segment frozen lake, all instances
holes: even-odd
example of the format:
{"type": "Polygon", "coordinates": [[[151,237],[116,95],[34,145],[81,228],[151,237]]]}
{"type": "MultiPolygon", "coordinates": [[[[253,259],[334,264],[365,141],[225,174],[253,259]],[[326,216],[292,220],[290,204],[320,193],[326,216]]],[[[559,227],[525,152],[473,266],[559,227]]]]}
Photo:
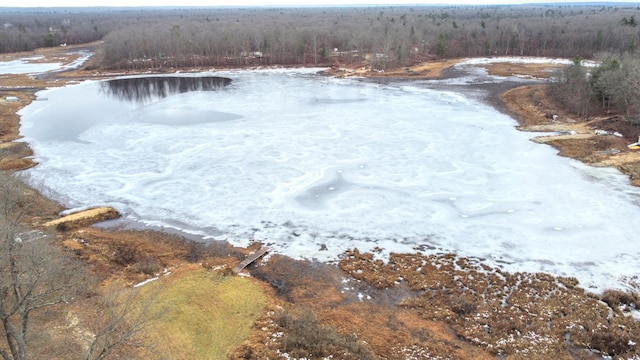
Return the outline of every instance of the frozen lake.
{"type": "Polygon", "coordinates": [[[316,75],[317,69],[299,70],[230,71],[199,75],[226,77],[211,87],[195,84],[183,92],[157,78],[152,86],[175,90],[161,92],[140,90],[140,84],[118,89],[113,83],[94,81],[38,93],[47,101],[36,101],[22,111],[22,133],[32,145],[39,165],[28,171],[34,182],[43,183],[57,200],[73,208],[107,204],[116,207],[128,220],[149,225],[174,228],[242,246],[259,239],[285,255],[331,261],[349,247],[367,251],[379,246],[387,252],[451,252],[480,258],[511,271],[542,271],[578,278],[583,286],[596,291],[610,287],[625,287],[640,271],[640,250],[637,221],[640,217],[640,191],[630,186],[627,177],[612,169],[590,168],[570,159],[559,157],[552,148],[529,141],[533,134],[516,131],[514,120],[472,97],[464,84],[496,80],[479,71],[455,80],[375,83],[359,79],[334,79],[316,75]],[[442,91],[453,83],[455,91],[442,91]]]}

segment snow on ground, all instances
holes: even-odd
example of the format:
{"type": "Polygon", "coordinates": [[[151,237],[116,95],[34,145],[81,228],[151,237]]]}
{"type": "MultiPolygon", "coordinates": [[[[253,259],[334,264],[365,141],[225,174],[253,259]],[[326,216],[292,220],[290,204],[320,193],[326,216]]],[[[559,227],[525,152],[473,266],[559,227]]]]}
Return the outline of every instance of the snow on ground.
{"type": "Polygon", "coordinates": [[[230,71],[216,74],[234,79],[230,86],[214,92],[199,91],[160,97],[144,103],[123,101],[109,95],[108,87],[97,81],[40,92],[49,101],[36,101],[22,111],[22,133],[33,146],[39,165],[28,172],[36,183],[44,183],[56,198],[71,207],[108,203],[124,213],[128,219],[150,225],[173,228],[242,245],[258,239],[282,254],[331,262],[347,249],[358,247],[362,252],[382,247],[383,252],[450,252],[481,258],[508,271],[541,271],[578,278],[582,285],[594,291],[628,285],[620,279],[640,275],[640,245],[637,241],[637,220],[640,215],[640,190],[629,185],[627,177],[612,169],[594,168],[557,156],[552,148],[530,142],[530,134],[518,132],[513,119],[459,92],[433,90],[427,82],[372,83],[361,79],[334,79],[318,76],[309,70],[230,71]]]}
{"type": "Polygon", "coordinates": [[[24,74],[39,73],[46,72],[58,69],[63,65],[60,63],[35,63],[33,62],[44,58],[44,56],[36,56],[17,60],[0,62],[0,74],[24,74]]]}
{"type": "MultiPolygon", "coordinates": [[[[41,55],[29,57],[17,60],[0,62],[0,74],[35,74],[53,71],[66,70],[77,68],[83,64],[91,57],[92,53],[87,51],[79,51],[80,57],[71,63],[66,65],[61,62],[34,62],[45,58],[41,55]]],[[[78,53],[77,51],[69,53],[78,53]]]]}
{"type": "MultiPolygon", "coordinates": [[[[571,59],[538,57],[512,56],[497,56],[495,57],[483,57],[466,59],[456,64],[461,66],[470,65],[482,65],[498,63],[508,63],[531,64],[540,64],[563,65],[570,65],[574,61],[571,59]]],[[[598,63],[586,60],[582,62],[586,66],[594,66],[598,63]]]]}

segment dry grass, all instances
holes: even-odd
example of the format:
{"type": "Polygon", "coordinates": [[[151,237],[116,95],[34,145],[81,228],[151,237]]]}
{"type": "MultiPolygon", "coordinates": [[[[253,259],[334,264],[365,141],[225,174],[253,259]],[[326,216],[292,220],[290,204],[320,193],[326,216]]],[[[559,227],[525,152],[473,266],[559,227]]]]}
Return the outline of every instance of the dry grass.
{"type": "Polygon", "coordinates": [[[492,63],[484,66],[490,75],[497,76],[503,76],[507,77],[512,76],[516,76],[540,78],[549,78],[553,73],[553,71],[559,69],[561,65],[545,64],[519,63],[492,63]]]}
{"type": "Polygon", "coordinates": [[[31,103],[35,97],[31,92],[15,91],[0,91],[0,115],[3,120],[0,124],[0,141],[5,142],[11,141],[19,139],[19,117],[16,113],[25,106],[31,103]],[[19,101],[6,101],[6,97],[17,97],[19,101]]]}
{"type": "Polygon", "coordinates": [[[640,133],[640,127],[631,124],[614,116],[600,116],[587,120],[581,120],[571,113],[564,111],[560,105],[548,96],[544,85],[531,85],[519,87],[508,91],[502,95],[503,109],[517,120],[520,124],[519,129],[523,131],[546,132],[555,132],[560,134],[536,137],[533,141],[551,145],[559,151],[559,155],[573,158],[595,166],[604,166],[615,167],[630,176],[633,185],[640,186],[640,153],[629,149],[627,145],[635,141],[640,133]],[[595,135],[595,129],[606,130],[612,133],[618,131],[623,137],[611,135],[595,135]],[[554,120],[553,115],[558,116],[554,120]]]}
{"type": "Polygon", "coordinates": [[[291,259],[280,256],[273,256],[250,269],[253,275],[270,285],[269,291],[273,292],[277,301],[257,324],[252,337],[233,353],[233,358],[279,358],[281,352],[292,348],[291,342],[296,344],[295,349],[307,349],[312,358],[320,358],[333,355],[333,358],[352,358],[356,348],[364,344],[375,358],[398,359],[416,358],[453,359],[492,359],[491,355],[480,348],[473,346],[457,337],[446,324],[418,317],[414,310],[399,308],[396,303],[407,295],[406,289],[385,289],[380,291],[361,281],[348,277],[335,266],[291,259]],[[304,330],[325,334],[320,340],[307,336],[311,344],[302,344],[298,334],[301,330],[282,320],[283,316],[295,319],[309,318],[312,326],[304,330]],[[314,348],[313,343],[325,342],[326,347],[314,348]]]}
{"type": "Polygon", "coordinates": [[[636,186],[640,186],[640,161],[630,160],[632,161],[626,161],[619,165],[619,168],[623,173],[628,174],[631,178],[632,184],[636,186]]]}
{"type": "MultiPolygon", "coordinates": [[[[349,69],[333,69],[331,73],[335,76],[343,77],[354,76],[363,76],[375,78],[380,77],[405,78],[408,79],[434,79],[442,77],[445,70],[464,60],[465,59],[447,59],[421,62],[416,64],[395,69],[388,69],[383,72],[372,71],[370,64],[360,64],[349,69]]],[[[482,65],[489,74],[496,76],[514,76],[538,78],[549,78],[554,71],[560,67],[559,65],[547,64],[532,64],[504,63],[491,63],[482,65]]]]}
{"type": "Polygon", "coordinates": [[[519,87],[506,91],[502,96],[504,110],[516,119],[521,127],[546,124],[572,124],[578,122],[571,114],[563,110],[562,106],[546,94],[546,85],[529,85],[519,87]],[[552,115],[558,115],[557,121],[553,120],[552,115]]]}
{"type": "Polygon", "coordinates": [[[27,105],[34,99],[34,95],[30,92],[12,91],[0,91],[0,117],[2,120],[0,123],[0,170],[22,170],[36,165],[31,159],[33,152],[26,143],[18,141],[20,137],[19,133],[20,119],[17,113],[20,109],[27,105]],[[19,101],[6,101],[6,97],[17,97],[19,101]]]}
{"type": "Polygon", "coordinates": [[[373,78],[381,78],[385,77],[400,78],[423,79],[434,79],[442,76],[444,70],[458,63],[461,60],[446,60],[422,62],[417,64],[397,69],[388,69],[383,72],[372,71],[370,63],[363,63],[349,68],[339,67],[333,68],[328,72],[333,76],[338,77],[363,76],[373,78]]]}
{"type": "Polygon", "coordinates": [[[368,73],[368,76],[373,77],[388,77],[401,78],[424,79],[429,79],[438,78],[442,76],[444,70],[451,67],[460,61],[458,58],[453,60],[444,60],[424,62],[419,64],[398,69],[393,69],[386,71],[383,73],[378,73],[374,72],[368,73]]]}
{"type": "Polygon", "coordinates": [[[261,288],[252,281],[241,277],[223,276],[219,273],[193,268],[166,276],[158,282],[146,285],[158,291],[154,300],[154,309],[166,309],[165,315],[146,332],[152,336],[154,358],[175,359],[224,359],[229,351],[241,344],[248,336],[255,320],[263,314],[268,299],[261,288]]]}
{"type": "Polygon", "coordinates": [[[30,158],[33,154],[33,152],[27,143],[23,142],[5,142],[0,144],[0,170],[22,170],[33,166],[36,164],[30,158]]]}
{"type": "MultiPolygon", "coordinates": [[[[101,319],[102,313],[112,313],[125,315],[126,321],[145,324],[126,345],[117,349],[109,358],[118,359],[224,359],[229,352],[245,340],[250,333],[254,321],[264,314],[267,297],[258,283],[252,280],[238,277],[225,276],[215,271],[209,271],[193,264],[160,275],[159,279],[135,288],[124,286],[118,281],[106,281],[88,297],[35,318],[34,326],[44,334],[36,341],[45,349],[38,349],[39,359],[81,359],[87,351],[88,341],[92,340],[96,318],[101,319]],[[104,289],[109,299],[120,305],[105,302],[102,294],[104,289]],[[129,307],[126,313],[120,313],[125,302],[129,307]]],[[[112,320],[117,317],[105,317],[112,320]]]]}
{"type": "Polygon", "coordinates": [[[624,313],[616,302],[637,304],[637,295],[617,293],[602,298],[615,304],[610,307],[597,297],[586,293],[578,287],[576,279],[556,277],[540,273],[507,273],[480,263],[451,255],[392,254],[389,263],[382,263],[374,260],[371,255],[352,251],[340,264],[341,268],[356,278],[382,288],[394,288],[403,284],[417,292],[401,301],[401,306],[414,310],[424,319],[447,322],[459,336],[480,347],[485,348],[493,354],[515,359],[521,358],[536,359],[572,359],[570,353],[577,348],[595,349],[612,356],[636,356],[640,353],[633,344],[640,342],[640,324],[624,313]]]}
{"type": "Polygon", "coordinates": [[[150,277],[148,271],[144,271],[146,266],[155,264],[157,269],[178,267],[187,263],[186,258],[189,251],[189,244],[179,237],[158,232],[146,231],[112,231],[93,228],[80,228],[60,233],[61,242],[68,248],[74,250],[77,256],[85,260],[94,272],[103,276],[122,279],[129,284],[137,283],[150,277]]]}
{"type": "Polygon", "coordinates": [[[94,271],[102,276],[121,279],[130,284],[137,283],[146,279],[165,268],[179,268],[187,264],[197,264],[206,269],[216,269],[223,273],[231,273],[231,269],[241,261],[249,250],[234,247],[227,243],[212,242],[208,244],[186,240],[180,236],[157,231],[120,231],[113,229],[105,229],[86,227],[59,232],[59,238],[64,246],[74,251],[77,256],[85,260],[94,271]]]}

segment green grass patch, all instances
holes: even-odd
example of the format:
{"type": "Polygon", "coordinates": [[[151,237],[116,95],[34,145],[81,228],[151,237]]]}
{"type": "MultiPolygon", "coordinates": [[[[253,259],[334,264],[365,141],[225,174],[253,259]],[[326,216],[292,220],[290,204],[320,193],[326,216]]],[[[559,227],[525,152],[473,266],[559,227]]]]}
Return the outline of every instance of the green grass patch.
{"type": "Polygon", "coordinates": [[[255,320],[263,313],[267,298],[262,289],[251,281],[244,278],[223,275],[203,270],[195,270],[174,279],[169,278],[152,284],[153,291],[158,291],[153,307],[159,309],[165,309],[166,313],[161,319],[153,324],[148,334],[153,340],[155,351],[164,358],[171,359],[224,359],[227,353],[246,339],[255,320]]]}

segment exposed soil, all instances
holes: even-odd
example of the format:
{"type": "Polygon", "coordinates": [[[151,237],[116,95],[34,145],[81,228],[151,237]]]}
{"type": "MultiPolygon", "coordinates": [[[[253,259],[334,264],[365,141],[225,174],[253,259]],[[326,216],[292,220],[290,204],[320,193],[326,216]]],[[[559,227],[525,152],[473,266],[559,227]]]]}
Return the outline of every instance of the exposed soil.
{"type": "MultiPolygon", "coordinates": [[[[614,292],[598,295],[588,294],[571,278],[559,278],[544,274],[509,274],[471,259],[462,259],[452,255],[394,254],[388,263],[375,260],[372,254],[362,254],[355,249],[344,256],[339,266],[296,260],[276,255],[268,256],[244,271],[260,283],[271,298],[271,303],[244,344],[230,354],[230,358],[282,358],[291,330],[278,318],[283,310],[296,314],[310,310],[324,327],[330,327],[365,348],[378,358],[393,359],[423,358],[438,359],[597,359],[604,354],[628,357],[639,355],[635,344],[640,343],[640,327],[627,311],[640,305],[637,295],[614,292]]],[[[95,273],[109,281],[120,279],[130,284],[144,280],[160,269],[198,266],[230,272],[247,254],[261,244],[242,250],[222,242],[204,244],[163,232],[112,230],[90,227],[84,222],[72,222],[70,226],[58,226],[59,242],[74,252],[95,273]]],[[[544,85],[528,85],[510,90],[492,99],[499,108],[517,119],[521,130],[551,133],[535,140],[556,147],[560,155],[573,157],[597,166],[615,166],[631,175],[636,185],[640,185],[640,156],[626,146],[637,140],[638,128],[611,116],[584,121],[574,118],[545,94],[544,85]],[[595,135],[596,129],[624,135],[595,135]]],[[[32,101],[34,89],[64,84],[68,81],[113,75],[85,68],[38,79],[20,75],[4,77],[0,84],[0,165],[1,169],[18,170],[34,166],[31,149],[19,140],[19,117],[14,113],[32,101]],[[5,102],[7,96],[18,96],[18,102],[5,102]]],[[[423,64],[384,73],[373,73],[362,67],[354,70],[334,69],[333,75],[420,78],[442,77],[455,60],[423,64]]],[[[37,205],[26,219],[35,228],[59,218],[61,207],[35,191],[31,194],[37,205]]],[[[488,66],[490,73],[539,76],[548,73],[549,67],[506,64],[488,66]]],[[[358,358],[339,348],[333,352],[333,358],[358,358]]],[[[47,55],[63,57],[69,48],[48,50],[47,55]]],[[[629,279],[629,284],[640,287],[639,279],[629,279]]],[[[503,93],[504,88],[496,87],[494,93],[503,93]]]]}

